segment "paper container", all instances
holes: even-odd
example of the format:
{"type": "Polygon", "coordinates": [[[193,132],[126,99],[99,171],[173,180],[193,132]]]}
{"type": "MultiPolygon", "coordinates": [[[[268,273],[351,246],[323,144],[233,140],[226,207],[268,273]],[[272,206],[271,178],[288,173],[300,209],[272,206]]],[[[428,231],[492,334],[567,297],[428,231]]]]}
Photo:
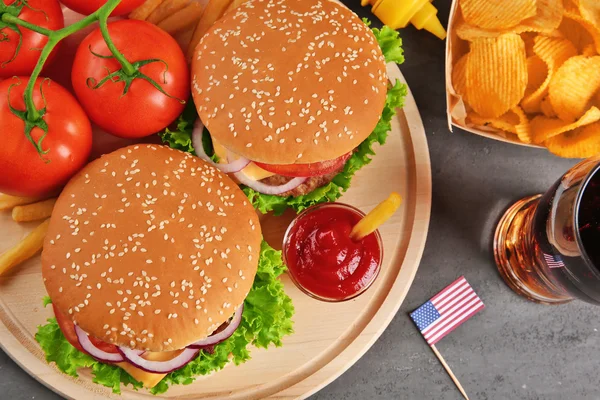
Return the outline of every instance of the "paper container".
{"type": "Polygon", "coordinates": [[[469,46],[468,42],[461,39],[457,36],[454,27],[458,23],[462,21],[462,15],[457,0],[453,0],[450,13],[448,27],[448,35],[446,43],[446,63],[445,67],[446,83],[447,107],[447,113],[449,130],[453,132],[453,125],[474,134],[503,142],[536,148],[544,148],[537,145],[521,143],[515,134],[507,132],[490,127],[474,125],[466,123],[467,107],[461,97],[455,92],[451,78],[453,66],[456,60],[469,51],[469,46]]]}

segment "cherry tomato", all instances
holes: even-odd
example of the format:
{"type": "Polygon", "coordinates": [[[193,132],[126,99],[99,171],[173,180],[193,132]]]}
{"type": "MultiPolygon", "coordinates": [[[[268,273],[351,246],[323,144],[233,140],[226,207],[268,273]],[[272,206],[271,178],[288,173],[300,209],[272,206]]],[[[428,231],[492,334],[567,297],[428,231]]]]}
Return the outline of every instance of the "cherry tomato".
{"type": "MultiPolygon", "coordinates": [[[[81,14],[88,15],[93,13],[105,4],[108,0],[60,0],[63,4],[72,10],[81,14]]],[[[118,16],[128,14],[146,1],[144,0],[123,0],[110,15],[113,16],[118,16]]]]}
{"type": "Polygon", "coordinates": [[[340,170],[353,153],[348,153],[335,159],[321,162],[302,164],[292,164],[286,165],[268,164],[255,162],[256,165],[265,170],[279,175],[293,177],[307,177],[325,175],[340,170]]]}
{"type": "MultiPolygon", "coordinates": [[[[23,27],[19,27],[22,37],[22,42],[16,58],[12,59],[17,51],[19,40],[19,34],[13,30],[0,23],[0,68],[0,78],[5,78],[17,75],[30,75],[34,69],[43,48],[47,42],[47,37],[43,35],[23,27]]],[[[57,0],[28,0],[27,5],[22,8],[18,16],[22,20],[47,29],[54,30],[58,30],[64,27],[64,21],[61,7],[57,0]]],[[[12,5],[17,0],[0,0],[6,5],[12,5]]],[[[45,65],[47,65],[56,53],[56,49],[51,54],[45,65]]]]}
{"type": "MultiPolygon", "coordinates": [[[[59,326],[67,341],[81,352],[88,353],[81,347],[76,333],[74,324],[69,317],[61,312],[53,305],[53,310],[59,326]]],[[[91,342],[99,349],[108,353],[118,353],[118,347],[91,336],[89,336],[91,342]]]]}
{"type": "MultiPolygon", "coordinates": [[[[26,110],[23,95],[29,77],[14,77],[0,82],[0,192],[24,196],[39,196],[47,194],[64,185],[87,161],[91,150],[92,138],[91,124],[81,107],[70,93],[54,81],[41,78],[36,81],[33,93],[33,101],[39,111],[46,106],[46,112],[42,119],[48,124],[48,132],[41,145],[47,153],[40,157],[34,146],[27,138],[25,132],[25,123],[11,111],[9,105],[20,111],[26,110]],[[10,101],[8,94],[10,90],[10,101]]],[[[30,133],[36,142],[45,134],[42,129],[35,127],[30,133]]]]}
{"type": "Polygon", "coordinates": [[[116,46],[130,63],[151,59],[160,59],[165,62],[153,62],[140,67],[139,71],[160,85],[169,96],[162,93],[149,82],[141,78],[134,79],[126,94],[124,94],[125,82],[108,81],[98,88],[92,88],[93,84],[99,82],[109,74],[122,68],[117,59],[98,57],[111,55],[99,29],[94,31],[84,39],[77,51],[72,70],[72,84],[77,97],[91,120],[106,131],[120,137],[137,138],[150,135],[162,130],[177,118],[184,108],[182,101],[188,98],[190,89],[189,69],[184,55],[177,43],[171,36],[159,28],[144,21],[124,20],[108,24],[109,33],[116,46]],[[136,34],[132,41],[132,32],[136,34]]]}

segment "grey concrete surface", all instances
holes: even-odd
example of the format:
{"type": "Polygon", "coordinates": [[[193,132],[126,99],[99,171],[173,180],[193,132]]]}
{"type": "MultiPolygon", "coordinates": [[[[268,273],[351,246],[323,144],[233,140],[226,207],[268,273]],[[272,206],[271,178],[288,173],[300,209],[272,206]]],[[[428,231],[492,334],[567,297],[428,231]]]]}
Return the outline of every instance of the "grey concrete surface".
{"type": "MultiPolygon", "coordinates": [[[[485,400],[521,399],[526,400],[585,400],[600,399],[596,370],[600,356],[599,309],[581,302],[552,307],[533,304],[515,295],[504,285],[495,268],[491,252],[492,231],[503,210],[513,201],[523,196],[544,191],[575,162],[550,156],[547,152],[500,143],[459,131],[449,132],[446,125],[444,85],[444,44],[429,34],[409,28],[402,31],[407,61],[401,68],[410,85],[424,120],[430,146],[433,172],[433,210],[427,247],[414,283],[401,309],[383,335],[358,363],[312,398],[316,400],[341,399],[354,400],[373,399],[462,399],[453,384],[410,320],[407,314],[460,275],[465,275],[488,307],[457,329],[437,345],[472,399],[485,400]]],[[[0,399],[24,400],[31,399],[49,400],[60,398],[28,376],[0,350],[0,399]]],[[[435,0],[443,21],[448,18],[449,0],[435,0]]],[[[359,7],[359,0],[345,2],[366,17],[368,13],[359,7]]]]}

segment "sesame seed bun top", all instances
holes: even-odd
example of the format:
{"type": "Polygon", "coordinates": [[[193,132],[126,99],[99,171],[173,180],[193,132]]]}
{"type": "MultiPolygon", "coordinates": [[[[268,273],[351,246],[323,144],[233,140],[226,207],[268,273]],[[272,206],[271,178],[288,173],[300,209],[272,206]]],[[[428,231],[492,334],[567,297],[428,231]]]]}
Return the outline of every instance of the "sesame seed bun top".
{"type": "Polygon", "coordinates": [[[352,150],[372,132],[378,121],[385,103],[387,83],[385,60],[372,32],[354,13],[339,3],[329,0],[252,0],[227,14],[210,29],[199,44],[192,66],[192,92],[199,115],[213,137],[230,150],[252,160],[274,164],[286,164],[318,162],[336,158],[352,150]]]}
{"type": "Polygon", "coordinates": [[[136,145],[121,149],[92,162],[69,182],[56,203],[42,253],[42,272],[47,290],[55,306],[91,335],[109,343],[152,351],[163,351],[179,349],[206,337],[231,316],[250,291],[257,268],[262,235],[257,215],[243,193],[231,179],[200,159],[165,146],[149,145],[136,145]]]}

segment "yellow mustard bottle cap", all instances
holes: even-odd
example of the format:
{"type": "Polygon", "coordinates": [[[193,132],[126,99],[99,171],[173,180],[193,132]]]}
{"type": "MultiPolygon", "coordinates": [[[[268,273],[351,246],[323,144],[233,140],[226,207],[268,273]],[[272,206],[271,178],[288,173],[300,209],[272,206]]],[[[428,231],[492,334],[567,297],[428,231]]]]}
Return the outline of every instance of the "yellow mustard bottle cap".
{"type": "Polygon", "coordinates": [[[427,3],[415,14],[411,20],[411,23],[418,29],[424,29],[428,31],[436,36],[442,40],[445,39],[447,34],[446,31],[437,17],[437,10],[431,3],[427,3]]]}
{"type": "Polygon", "coordinates": [[[446,38],[446,31],[437,17],[437,9],[429,2],[432,0],[361,0],[361,5],[365,6],[371,3],[372,7],[372,11],[384,24],[389,26],[394,29],[405,28],[410,22],[418,29],[424,29],[432,33],[442,40],[446,38]]]}

